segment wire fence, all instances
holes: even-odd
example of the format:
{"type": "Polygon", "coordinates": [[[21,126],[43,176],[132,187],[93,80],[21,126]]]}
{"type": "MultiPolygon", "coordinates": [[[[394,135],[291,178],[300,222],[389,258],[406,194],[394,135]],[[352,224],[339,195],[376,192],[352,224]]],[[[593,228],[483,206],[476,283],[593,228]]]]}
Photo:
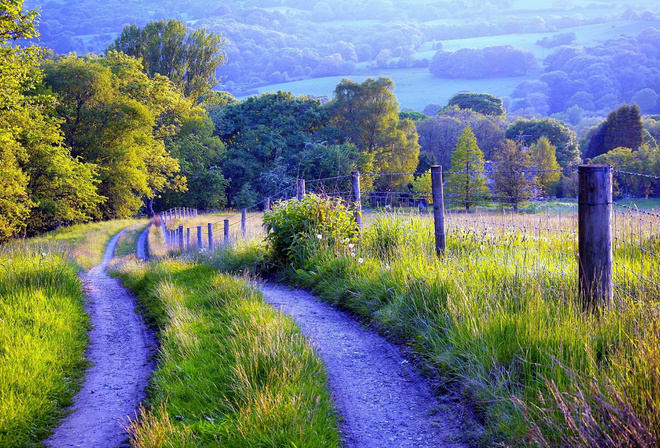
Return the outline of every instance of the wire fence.
{"type": "MultiPolygon", "coordinates": [[[[531,183],[513,193],[497,187],[491,179],[496,171],[486,170],[482,172],[447,172],[446,178],[454,174],[470,175],[481,174],[487,177],[486,189],[479,193],[448,191],[443,194],[447,250],[452,251],[494,251],[506,255],[503,259],[515,269],[567,276],[577,273],[579,262],[579,223],[580,205],[577,197],[560,199],[544,197],[541,190],[531,183]]],[[[209,222],[210,217],[197,216],[173,222],[180,227],[168,228],[164,231],[171,234],[166,241],[184,248],[215,248],[222,244],[231,244],[241,240],[265,236],[262,220],[264,211],[280,201],[311,193],[341,199],[347,204],[360,208],[366,227],[375,220],[388,219],[419,220],[426,235],[418,240],[423,242],[418,249],[427,254],[434,253],[433,228],[433,194],[430,187],[419,191],[396,188],[373,189],[373,186],[392,185],[398,179],[420,179],[421,173],[358,174],[359,203],[354,175],[300,181],[283,187],[269,197],[234,214],[209,222]]],[[[612,202],[611,243],[614,283],[617,292],[635,299],[653,293],[660,294],[660,200],[657,210],[637,207],[630,198],[612,202]]],[[[634,192],[643,196],[660,192],[660,176],[612,170],[614,195],[621,197],[634,192]]],[[[532,178],[539,175],[539,170],[499,172],[532,178]]],[[[560,172],[564,176],[575,175],[575,170],[550,170],[543,173],[560,172]]]]}

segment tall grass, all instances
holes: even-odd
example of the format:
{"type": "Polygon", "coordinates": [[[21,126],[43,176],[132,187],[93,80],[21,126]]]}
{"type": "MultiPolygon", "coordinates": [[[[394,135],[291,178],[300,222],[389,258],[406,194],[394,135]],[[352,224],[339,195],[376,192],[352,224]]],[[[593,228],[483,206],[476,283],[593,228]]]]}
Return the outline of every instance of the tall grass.
{"type": "Polygon", "coordinates": [[[83,352],[87,345],[88,318],[84,311],[84,299],[78,273],[81,266],[89,267],[100,262],[107,242],[114,233],[127,225],[130,221],[116,221],[62,229],[34,240],[0,246],[0,447],[15,447],[34,446],[48,435],[49,429],[55,425],[79,387],[79,381],[87,364],[83,352]]]}
{"type": "Polygon", "coordinates": [[[458,388],[484,424],[481,444],[516,446],[655,446],[660,438],[660,319],[657,304],[660,291],[630,275],[641,265],[657,264],[654,257],[638,252],[632,257],[629,247],[616,248],[615,258],[620,264],[614,279],[627,288],[616,288],[615,302],[598,313],[584,312],[578,300],[576,245],[573,215],[554,216],[490,215],[491,224],[480,224],[474,216],[450,216],[446,255],[435,257],[431,221],[417,217],[390,215],[376,216],[365,230],[361,245],[353,247],[329,246],[313,254],[300,269],[285,269],[290,279],[375,324],[392,337],[411,345],[430,371],[435,371],[453,391],[458,388]]]}
{"type": "Polygon", "coordinates": [[[161,345],[158,367],[153,376],[149,391],[148,409],[129,428],[132,446],[139,447],[225,446],[230,447],[262,446],[301,447],[339,446],[339,439],[334,412],[326,388],[326,376],[321,362],[291,320],[267,306],[260,294],[243,279],[220,274],[211,266],[188,260],[164,259],[148,264],[129,259],[118,266],[121,277],[139,296],[159,330],[161,345]]]}

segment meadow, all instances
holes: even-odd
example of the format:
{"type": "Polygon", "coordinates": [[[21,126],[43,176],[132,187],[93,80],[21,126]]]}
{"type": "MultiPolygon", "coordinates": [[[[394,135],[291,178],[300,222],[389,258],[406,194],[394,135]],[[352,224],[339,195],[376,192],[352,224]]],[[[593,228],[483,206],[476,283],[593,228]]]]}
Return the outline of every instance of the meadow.
{"type": "MultiPolygon", "coordinates": [[[[626,211],[617,210],[618,218],[615,228],[615,299],[595,312],[585,311],[578,297],[575,214],[565,209],[558,213],[515,214],[490,211],[474,214],[448,213],[447,253],[440,257],[435,256],[431,219],[409,214],[383,213],[370,217],[361,239],[339,244],[319,244],[302,265],[282,267],[279,274],[346,310],[393,339],[412,347],[424,371],[440,380],[442,390],[457,394],[473,411],[480,428],[467,436],[475,443],[487,446],[654,446],[660,439],[660,339],[657,300],[660,296],[657,234],[660,224],[656,217],[653,225],[639,226],[638,215],[624,220],[626,211]]],[[[268,255],[255,259],[255,254],[268,251],[262,240],[256,239],[219,251],[211,261],[216,267],[236,271],[256,263],[267,265],[268,255]]]]}
{"type": "Polygon", "coordinates": [[[109,239],[122,228],[136,224],[138,220],[122,220],[63,228],[36,239],[0,246],[0,375],[0,447],[34,446],[47,436],[79,388],[80,380],[87,365],[84,355],[88,342],[87,333],[89,322],[84,310],[84,297],[78,273],[100,263],[109,239]]]}

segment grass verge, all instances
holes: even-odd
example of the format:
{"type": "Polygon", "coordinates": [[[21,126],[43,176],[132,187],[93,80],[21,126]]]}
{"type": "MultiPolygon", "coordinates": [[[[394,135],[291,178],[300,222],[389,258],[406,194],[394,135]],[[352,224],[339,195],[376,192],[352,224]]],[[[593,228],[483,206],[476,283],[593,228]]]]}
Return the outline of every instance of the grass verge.
{"type": "Polygon", "coordinates": [[[87,364],[83,353],[87,345],[88,318],[84,310],[84,298],[78,274],[80,268],[100,263],[108,240],[122,228],[134,221],[116,221],[63,228],[37,239],[0,246],[0,447],[22,447],[35,446],[48,435],[50,428],[56,424],[79,387],[79,381],[87,364]]]}
{"type": "Polygon", "coordinates": [[[339,440],[336,419],[326,387],[326,377],[323,365],[292,321],[266,304],[258,291],[245,280],[219,273],[209,265],[189,260],[165,259],[149,263],[128,259],[115,266],[124,283],[135,292],[158,328],[161,346],[158,367],[153,376],[149,391],[148,409],[130,426],[131,442],[135,447],[159,447],[208,446],[241,447],[251,446],[306,447],[338,446],[339,440]]]}
{"type": "Polygon", "coordinates": [[[521,232],[514,226],[454,229],[448,236],[446,256],[435,257],[432,223],[408,216],[376,217],[365,230],[360,243],[319,247],[296,270],[289,265],[283,270],[290,280],[374,324],[389,336],[412,347],[427,369],[445,380],[450,391],[459,390],[486,430],[473,435],[473,442],[488,446],[570,446],[574,447],[657,446],[660,433],[660,322],[657,303],[660,291],[629,284],[625,275],[628,270],[637,272],[654,261],[652,256],[645,260],[628,256],[623,249],[615,248],[615,257],[622,265],[614,274],[626,287],[617,288],[615,302],[598,313],[584,312],[578,300],[577,265],[573,252],[575,242],[560,232],[538,235],[521,232]]]}

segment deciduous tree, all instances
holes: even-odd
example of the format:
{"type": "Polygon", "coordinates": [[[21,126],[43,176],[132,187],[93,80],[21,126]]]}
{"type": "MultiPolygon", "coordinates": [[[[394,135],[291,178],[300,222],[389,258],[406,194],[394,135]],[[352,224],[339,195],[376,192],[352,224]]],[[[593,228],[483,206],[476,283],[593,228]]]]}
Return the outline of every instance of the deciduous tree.
{"type": "Polygon", "coordinates": [[[533,164],[530,152],[524,149],[520,143],[509,139],[502,141],[501,147],[494,159],[494,169],[492,174],[492,178],[495,183],[494,188],[500,203],[510,205],[517,212],[520,206],[526,203],[534,197],[535,177],[533,164]]]}

